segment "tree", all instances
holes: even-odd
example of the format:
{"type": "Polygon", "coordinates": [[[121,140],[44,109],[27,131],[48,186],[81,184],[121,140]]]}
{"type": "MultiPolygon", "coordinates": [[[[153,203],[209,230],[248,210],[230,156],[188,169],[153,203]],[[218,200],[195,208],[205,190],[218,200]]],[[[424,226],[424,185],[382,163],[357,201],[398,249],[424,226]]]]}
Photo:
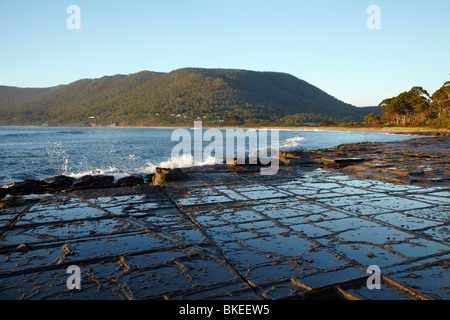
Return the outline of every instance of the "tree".
{"type": "Polygon", "coordinates": [[[334,120],[333,119],[333,118],[326,116],[322,119],[322,125],[327,126],[331,126],[336,124],[334,120]]]}
{"type": "Polygon", "coordinates": [[[383,121],[390,123],[394,118],[398,127],[400,123],[400,117],[403,111],[397,97],[393,97],[393,98],[386,99],[382,101],[379,105],[379,106],[383,111],[384,112],[383,117],[383,121]]]}
{"type": "Polygon", "coordinates": [[[224,122],[227,124],[236,125],[240,125],[244,123],[244,120],[240,117],[236,115],[229,115],[224,117],[224,122]]]}
{"type": "Polygon", "coordinates": [[[437,117],[441,117],[442,115],[446,115],[450,116],[450,81],[446,81],[443,86],[439,89],[431,96],[433,109],[435,109],[437,113],[437,117]]]}
{"type": "Polygon", "coordinates": [[[364,123],[368,126],[380,126],[381,124],[380,115],[376,115],[372,112],[364,117],[364,123]]]}
{"type": "Polygon", "coordinates": [[[431,109],[431,100],[430,96],[426,90],[421,87],[416,86],[411,89],[408,93],[407,101],[409,105],[412,110],[412,119],[409,121],[415,123],[420,122],[424,122],[429,115],[430,117],[431,109]]]}
{"type": "Polygon", "coordinates": [[[431,99],[427,91],[421,87],[415,86],[409,91],[402,92],[398,96],[388,99],[383,100],[378,106],[384,111],[383,119],[386,121],[391,123],[394,119],[398,127],[400,124],[405,125],[415,123],[419,120],[424,121],[430,110],[431,99]]]}

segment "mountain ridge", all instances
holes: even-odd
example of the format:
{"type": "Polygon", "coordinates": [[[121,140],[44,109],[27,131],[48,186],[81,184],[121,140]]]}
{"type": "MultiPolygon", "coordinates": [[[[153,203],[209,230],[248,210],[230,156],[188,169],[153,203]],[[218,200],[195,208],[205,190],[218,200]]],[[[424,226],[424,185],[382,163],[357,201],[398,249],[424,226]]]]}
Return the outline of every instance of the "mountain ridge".
{"type": "Polygon", "coordinates": [[[0,125],[135,125],[176,124],[201,119],[207,122],[222,124],[293,124],[316,122],[326,116],[360,122],[365,115],[378,110],[372,107],[360,108],[341,101],[309,83],[290,74],[278,72],[212,68],[182,68],[167,73],[148,71],[142,71],[126,75],[120,74],[90,79],[81,79],[68,84],[45,88],[25,88],[0,86],[0,125]]]}

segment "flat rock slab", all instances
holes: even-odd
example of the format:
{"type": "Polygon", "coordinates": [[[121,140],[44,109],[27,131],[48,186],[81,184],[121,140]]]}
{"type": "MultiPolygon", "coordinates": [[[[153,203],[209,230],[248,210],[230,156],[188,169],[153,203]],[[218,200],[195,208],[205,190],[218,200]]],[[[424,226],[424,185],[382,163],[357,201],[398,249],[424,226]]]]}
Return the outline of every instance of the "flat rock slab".
{"type": "Polygon", "coordinates": [[[74,190],[1,208],[0,221],[0,299],[244,299],[248,300],[271,299],[450,299],[450,231],[450,189],[448,183],[394,183],[377,179],[362,178],[341,168],[323,169],[317,166],[299,166],[294,163],[281,167],[275,176],[261,176],[258,167],[211,166],[185,169],[188,178],[178,181],[166,181],[162,187],[146,185],[74,190]],[[68,266],[79,266],[81,273],[80,289],[67,289],[68,266]],[[367,267],[376,265],[381,270],[381,289],[369,289],[367,267]]]}
{"type": "Polygon", "coordinates": [[[325,150],[312,151],[309,156],[315,158],[325,152],[324,163],[334,163],[342,167],[341,171],[364,178],[371,178],[400,183],[429,183],[447,185],[450,181],[450,136],[437,136],[439,137],[419,138],[406,141],[382,143],[360,143],[347,145],[343,145],[325,150]],[[359,159],[358,161],[354,161],[357,165],[352,166],[351,159],[359,159]],[[345,154],[345,158],[341,157],[345,154]],[[339,163],[342,159],[343,163],[339,163]]]}

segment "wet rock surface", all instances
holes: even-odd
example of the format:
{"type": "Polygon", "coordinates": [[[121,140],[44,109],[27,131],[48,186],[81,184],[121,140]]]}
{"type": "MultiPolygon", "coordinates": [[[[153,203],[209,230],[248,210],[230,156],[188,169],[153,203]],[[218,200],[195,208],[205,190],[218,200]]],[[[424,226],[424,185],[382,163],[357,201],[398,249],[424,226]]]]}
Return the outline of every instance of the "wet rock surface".
{"type": "Polygon", "coordinates": [[[339,169],[343,172],[364,178],[370,178],[405,184],[416,183],[448,184],[450,177],[450,136],[443,136],[420,138],[407,141],[379,143],[359,143],[339,146],[332,148],[320,150],[281,153],[280,158],[290,163],[319,165],[324,168],[339,169]]]}
{"type": "Polygon", "coordinates": [[[132,186],[143,185],[145,182],[143,177],[139,175],[134,175],[130,176],[127,176],[122,178],[117,181],[117,186],[122,187],[128,187],[132,186]]]}
{"type": "Polygon", "coordinates": [[[84,189],[105,188],[110,188],[115,186],[114,183],[114,178],[113,176],[101,175],[91,176],[93,175],[86,175],[81,178],[81,181],[77,182],[71,187],[70,186],[69,190],[84,189]]]}
{"type": "MultiPolygon", "coordinates": [[[[36,194],[36,195],[66,191],[108,188],[123,187],[128,187],[142,185],[146,183],[144,176],[136,175],[128,176],[121,178],[116,182],[114,176],[102,175],[87,175],[77,179],[66,176],[58,176],[42,180],[25,180],[21,182],[15,183],[8,187],[0,188],[0,199],[2,199],[8,195],[16,196],[36,194]]],[[[151,181],[151,176],[149,180],[151,181]]]]}
{"type": "Polygon", "coordinates": [[[215,166],[183,169],[183,179],[167,180],[160,186],[139,183],[108,188],[81,188],[31,201],[18,201],[0,209],[0,299],[246,299],[251,300],[274,299],[450,299],[450,231],[450,187],[444,161],[448,163],[447,140],[438,137],[426,144],[427,139],[395,144],[361,144],[357,146],[341,146],[325,152],[318,151],[287,157],[292,161],[273,176],[262,176],[257,166],[215,166]],[[361,176],[361,172],[376,175],[370,171],[350,170],[357,166],[371,168],[370,163],[383,158],[384,164],[395,163],[397,156],[411,151],[419,155],[402,162],[408,168],[433,155],[428,165],[439,174],[439,180],[419,179],[408,181],[389,181],[361,176]],[[72,265],[79,266],[81,271],[81,289],[69,290],[66,284],[68,277],[67,268],[72,265]],[[381,289],[369,289],[367,267],[377,265],[381,272],[381,289]],[[324,159],[365,159],[328,164],[324,159]],[[380,154],[377,150],[393,151],[380,154]]]}

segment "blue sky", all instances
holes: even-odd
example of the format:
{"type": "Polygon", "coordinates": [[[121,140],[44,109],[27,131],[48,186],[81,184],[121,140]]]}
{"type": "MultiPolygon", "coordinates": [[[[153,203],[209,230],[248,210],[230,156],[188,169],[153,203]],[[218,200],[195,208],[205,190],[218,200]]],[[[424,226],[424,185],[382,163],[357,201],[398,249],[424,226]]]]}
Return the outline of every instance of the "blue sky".
{"type": "Polygon", "coordinates": [[[107,75],[135,73],[144,70],[167,72],[183,67],[234,68],[261,71],[273,71],[289,73],[318,87],[339,99],[358,106],[377,105],[385,98],[392,97],[417,85],[423,87],[431,94],[450,78],[450,0],[413,1],[395,0],[312,0],[308,1],[296,0],[149,0],[145,1],[55,0],[0,0],[0,85],[27,87],[45,87],[68,83],[83,78],[95,78],[107,75]],[[69,16],[66,12],[67,7],[73,4],[80,7],[81,30],[69,30],[65,24],[69,16]],[[370,5],[377,5],[380,9],[381,29],[370,30],[365,23],[371,15],[365,12],[370,5]]]}

